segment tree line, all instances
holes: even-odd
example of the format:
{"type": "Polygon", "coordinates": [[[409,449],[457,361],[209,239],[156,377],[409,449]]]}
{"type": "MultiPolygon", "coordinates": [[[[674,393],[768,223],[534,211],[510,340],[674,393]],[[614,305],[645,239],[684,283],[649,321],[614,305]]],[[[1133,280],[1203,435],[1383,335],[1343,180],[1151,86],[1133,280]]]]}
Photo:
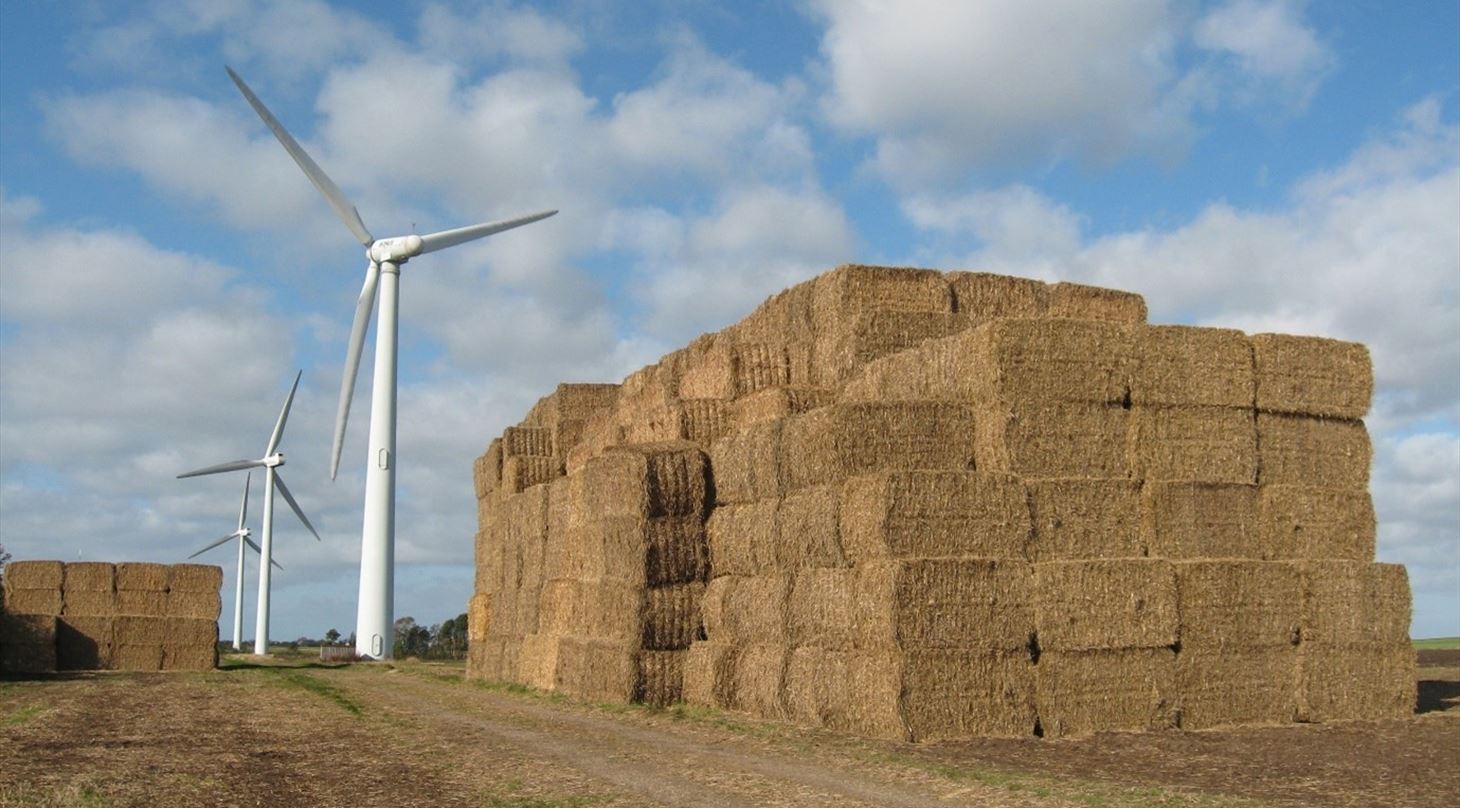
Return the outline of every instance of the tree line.
{"type": "MultiPolygon", "coordinates": [[[[395,658],[416,657],[422,659],[446,659],[459,660],[465,658],[468,644],[468,620],[466,612],[455,617],[430,626],[419,624],[410,616],[400,618],[395,621],[393,654],[395,658]]],[[[337,629],[330,628],[320,641],[302,637],[295,641],[294,646],[346,644],[353,647],[356,635],[352,632],[344,638],[337,629]]]]}

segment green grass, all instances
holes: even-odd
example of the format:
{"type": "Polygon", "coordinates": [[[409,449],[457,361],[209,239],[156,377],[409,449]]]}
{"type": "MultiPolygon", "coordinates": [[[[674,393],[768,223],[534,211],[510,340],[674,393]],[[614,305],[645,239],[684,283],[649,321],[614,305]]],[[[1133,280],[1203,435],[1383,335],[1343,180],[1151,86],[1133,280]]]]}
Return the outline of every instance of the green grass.
{"type": "Polygon", "coordinates": [[[30,806],[34,808],[104,808],[111,804],[101,792],[89,784],[50,787],[42,788],[27,784],[0,785],[0,805],[30,806]]]}
{"type": "Polygon", "coordinates": [[[298,689],[314,694],[337,705],[356,717],[363,717],[364,713],[362,705],[333,684],[321,680],[301,670],[288,668],[273,668],[271,680],[280,686],[298,689]]]}
{"type": "Polygon", "coordinates": [[[1460,649],[1460,637],[1443,637],[1439,638],[1417,639],[1412,641],[1413,645],[1416,649],[1429,649],[1433,650],[1448,649],[1460,649]]]}
{"type": "Polygon", "coordinates": [[[40,704],[34,704],[21,707],[5,717],[0,723],[0,727],[10,728],[18,726],[28,721],[41,713],[45,711],[45,706],[40,704]]]}

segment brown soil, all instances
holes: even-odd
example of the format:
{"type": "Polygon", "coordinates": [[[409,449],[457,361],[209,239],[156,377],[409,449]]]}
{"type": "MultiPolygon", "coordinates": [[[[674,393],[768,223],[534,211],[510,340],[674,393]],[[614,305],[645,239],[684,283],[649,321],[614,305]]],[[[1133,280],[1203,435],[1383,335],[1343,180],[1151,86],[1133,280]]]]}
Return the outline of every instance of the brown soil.
{"type": "Polygon", "coordinates": [[[0,683],[0,805],[207,805],[514,806],[931,805],[1449,805],[1460,784],[1460,653],[1421,654],[1419,714],[1409,720],[1180,733],[1110,734],[1075,740],[990,740],[925,746],[869,741],[688,708],[661,710],[580,704],[516,688],[463,681],[458,668],[433,664],[244,666],[203,674],[70,674],[0,683]]]}

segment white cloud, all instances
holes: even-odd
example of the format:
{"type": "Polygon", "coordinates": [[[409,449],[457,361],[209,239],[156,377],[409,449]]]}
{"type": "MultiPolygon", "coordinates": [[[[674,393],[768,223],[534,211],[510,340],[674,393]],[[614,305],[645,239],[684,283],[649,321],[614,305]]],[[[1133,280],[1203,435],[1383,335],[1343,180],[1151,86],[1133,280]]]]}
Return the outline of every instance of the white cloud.
{"type": "Polygon", "coordinates": [[[543,16],[533,9],[519,9],[496,3],[485,5],[473,15],[461,14],[448,5],[432,3],[423,8],[418,25],[418,38],[422,49],[437,59],[458,64],[475,64],[486,58],[507,58],[518,63],[555,64],[561,63],[583,50],[584,42],[578,31],[563,23],[543,16]]]}
{"type": "Polygon", "coordinates": [[[1240,80],[1236,93],[1241,101],[1276,95],[1295,107],[1304,107],[1336,60],[1328,47],[1320,41],[1315,32],[1300,21],[1300,4],[1284,0],[1230,0],[1199,19],[1192,30],[1195,46],[1234,61],[1240,80]]]}

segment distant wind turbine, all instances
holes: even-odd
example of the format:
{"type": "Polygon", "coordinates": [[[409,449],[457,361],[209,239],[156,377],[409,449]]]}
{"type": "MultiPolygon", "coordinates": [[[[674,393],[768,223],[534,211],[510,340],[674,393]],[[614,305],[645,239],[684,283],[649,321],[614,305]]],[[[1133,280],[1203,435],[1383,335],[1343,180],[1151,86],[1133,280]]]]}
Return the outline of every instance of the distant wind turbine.
{"type": "Polygon", "coordinates": [[[265,469],[265,486],[262,522],[262,539],[256,622],[255,655],[267,655],[269,619],[269,597],[271,580],[274,495],[276,488],[301,521],[319,541],[319,535],[294,498],[277,470],[285,461],[284,455],[277,451],[302,373],[300,370],[296,377],[271,434],[262,458],[255,460],[239,460],[199,469],[178,475],[178,479],[261,467],[265,469]]]}
{"type": "Polygon", "coordinates": [[[496,222],[479,224],[423,235],[409,235],[377,240],[367,230],[356,209],[235,72],[225,68],[238,89],[365,250],[368,265],[354,315],[339,398],[331,457],[331,478],[336,477],[363,343],[379,287],[380,311],[376,337],[367,462],[356,644],[357,655],[379,659],[391,657],[393,642],[393,586],[395,509],[398,295],[400,267],[414,257],[481,238],[547,218],[558,211],[548,210],[496,222]]]}
{"type": "MultiPolygon", "coordinates": [[[[245,561],[245,545],[262,554],[260,547],[250,538],[252,532],[245,525],[247,513],[251,473],[246,478],[239,516],[237,529],[188,556],[194,558],[232,539],[238,538],[236,585],[233,636],[232,646],[234,650],[242,650],[242,640],[245,561]]],[[[272,566],[283,570],[278,562],[270,559],[272,566]]]]}

